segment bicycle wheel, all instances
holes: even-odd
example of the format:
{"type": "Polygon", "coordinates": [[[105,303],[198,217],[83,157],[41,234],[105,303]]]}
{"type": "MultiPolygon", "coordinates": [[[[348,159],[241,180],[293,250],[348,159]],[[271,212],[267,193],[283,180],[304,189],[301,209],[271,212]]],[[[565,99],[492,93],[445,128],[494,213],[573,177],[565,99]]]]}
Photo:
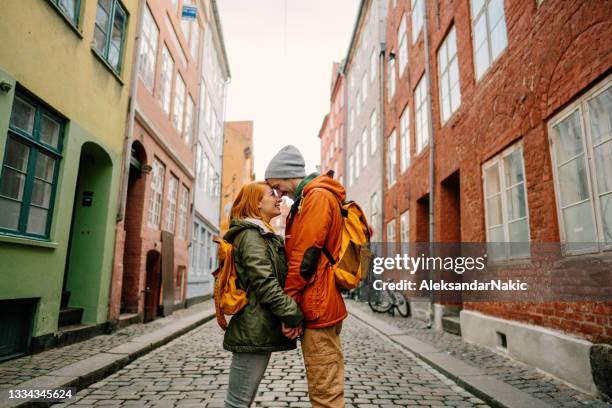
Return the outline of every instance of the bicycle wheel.
{"type": "Polygon", "coordinates": [[[394,292],[395,298],[394,306],[402,317],[408,317],[410,314],[410,309],[408,301],[404,294],[400,292],[394,292]]]}
{"type": "Polygon", "coordinates": [[[383,313],[387,312],[393,307],[393,303],[389,294],[386,290],[384,291],[380,291],[376,290],[371,294],[369,298],[368,303],[370,307],[374,312],[383,313]]]}

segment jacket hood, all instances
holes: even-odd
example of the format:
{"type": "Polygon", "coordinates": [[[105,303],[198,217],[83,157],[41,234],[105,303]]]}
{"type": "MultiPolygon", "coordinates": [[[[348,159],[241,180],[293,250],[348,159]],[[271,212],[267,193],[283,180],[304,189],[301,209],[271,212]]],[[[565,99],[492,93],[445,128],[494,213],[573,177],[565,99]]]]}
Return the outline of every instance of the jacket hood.
{"type": "Polygon", "coordinates": [[[317,177],[310,182],[304,187],[303,194],[304,196],[308,194],[308,192],[315,188],[323,188],[331,192],[342,202],[344,202],[346,198],[346,193],[344,187],[339,182],[328,175],[324,174],[317,177]]]}
{"type": "Polygon", "coordinates": [[[229,229],[224,236],[223,239],[231,243],[239,233],[247,229],[255,229],[259,231],[261,235],[274,234],[274,231],[272,231],[266,226],[264,222],[258,219],[252,218],[246,218],[242,219],[234,219],[231,221],[229,229]]]}

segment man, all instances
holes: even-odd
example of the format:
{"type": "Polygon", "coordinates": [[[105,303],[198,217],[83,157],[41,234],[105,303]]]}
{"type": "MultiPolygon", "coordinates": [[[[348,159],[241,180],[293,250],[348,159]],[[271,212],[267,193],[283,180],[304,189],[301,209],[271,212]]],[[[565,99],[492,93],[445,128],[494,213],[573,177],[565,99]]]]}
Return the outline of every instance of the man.
{"type": "MultiPolygon", "coordinates": [[[[314,407],[344,407],[344,364],[340,338],[341,325],[347,314],[342,296],[336,285],[330,262],[321,253],[324,246],[336,260],[339,254],[342,222],[341,203],[345,198],[345,189],[331,175],[305,174],[305,164],[303,156],[295,146],[285,146],[272,159],[265,172],[266,181],[278,193],[289,196],[294,202],[287,220],[285,242],[288,261],[288,272],[284,289],[301,307],[305,320],[301,344],[306,370],[310,401],[314,407]]],[[[285,334],[294,338],[299,334],[298,330],[286,328],[285,334]]]]}

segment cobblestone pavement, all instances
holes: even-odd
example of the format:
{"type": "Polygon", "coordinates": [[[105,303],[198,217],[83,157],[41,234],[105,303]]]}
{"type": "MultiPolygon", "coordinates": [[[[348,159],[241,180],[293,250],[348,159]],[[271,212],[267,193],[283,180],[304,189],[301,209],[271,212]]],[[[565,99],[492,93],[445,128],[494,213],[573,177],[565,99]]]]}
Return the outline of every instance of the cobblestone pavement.
{"type": "Polygon", "coordinates": [[[162,318],[146,324],[134,324],[107,335],[99,335],[90,339],[77,343],[53,349],[40,353],[0,363],[0,389],[7,388],[46,374],[52,371],[116,347],[129,341],[133,338],[159,329],[169,322],[184,315],[195,313],[212,306],[212,302],[208,301],[192,306],[191,308],[178,310],[167,318],[162,318]]]}
{"type": "MultiPolygon", "coordinates": [[[[222,333],[214,320],[164,346],[136,360],[116,373],[80,392],[72,401],[54,405],[54,407],[116,406],[131,407],[222,407],[226,391],[231,354],[221,349],[222,333]]],[[[487,407],[484,403],[412,355],[372,331],[352,316],[345,321],[342,336],[345,352],[346,406],[375,407],[407,406],[420,407],[487,407]]],[[[296,350],[291,352],[274,353],[258,392],[254,406],[268,407],[277,406],[310,407],[300,351],[296,350]]]]}
{"type": "Polygon", "coordinates": [[[382,314],[372,312],[367,303],[357,302],[352,302],[353,306],[370,313],[374,316],[401,329],[410,335],[439,349],[447,351],[450,355],[470,365],[480,368],[486,373],[555,407],[579,407],[583,406],[602,407],[612,407],[612,404],[608,404],[572,388],[560,381],[532,367],[495,352],[487,348],[462,341],[461,337],[449,333],[427,329],[425,322],[411,318],[403,318],[398,315],[382,314]]]}

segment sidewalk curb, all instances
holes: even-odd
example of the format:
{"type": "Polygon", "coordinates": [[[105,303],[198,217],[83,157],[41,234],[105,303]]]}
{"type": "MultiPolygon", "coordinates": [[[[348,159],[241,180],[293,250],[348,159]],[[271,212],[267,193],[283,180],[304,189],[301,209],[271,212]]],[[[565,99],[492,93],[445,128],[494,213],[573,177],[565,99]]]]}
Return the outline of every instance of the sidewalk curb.
{"type": "MultiPolygon", "coordinates": [[[[136,337],[126,343],[112,349],[58,369],[41,376],[14,386],[13,389],[54,389],[64,387],[74,387],[79,391],[119,370],[138,358],[211,320],[215,317],[215,311],[213,307],[180,319],[152,332],[136,337]]],[[[31,407],[49,407],[53,402],[43,402],[33,401],[29,399],[17,401],[8,401],[8,395],[3,393],[0,399],[0,407],[4,408],[31,407]]]]}
{"type": "Polygon", "coordinates": [[[480,369],[469,365],[445,352],[404,333],[398,334],[398,328],[359,310],[347,302],[347,308],[350,314],[369,327],[394,343],[411,352],[441,373],[468,391],[492,406],[502,408],[542,408],[551,407],[551,405],[490,376],[480,369]]]}

